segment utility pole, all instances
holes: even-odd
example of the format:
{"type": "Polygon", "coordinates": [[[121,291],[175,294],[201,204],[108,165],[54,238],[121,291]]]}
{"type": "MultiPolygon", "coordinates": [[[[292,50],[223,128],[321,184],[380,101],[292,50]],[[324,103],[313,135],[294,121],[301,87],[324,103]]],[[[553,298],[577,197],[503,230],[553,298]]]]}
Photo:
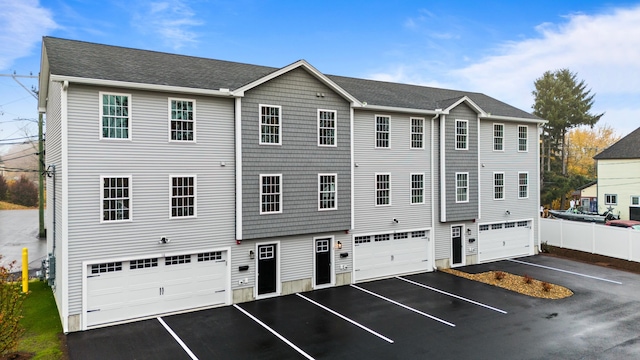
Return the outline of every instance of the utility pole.
{"type": "MultiPolygon", "coordinates": [[[[41,113],[39,113],[38,124],[38,130],[39,134],[38,139],[38,146],[39,192],[39,237],[43,239],[46,235],[44,220],[44,159],[43,136],[43,117],[41,113]]],[[[10,77],[20,85],[24,89],[38,101],[38,94],[37,90],[33,89],[30,90],[19,81],[18,78],[39,78],[39,76],[29,75],[19,75],[15,74],[0,74],[3,77],[10,77]]]]}

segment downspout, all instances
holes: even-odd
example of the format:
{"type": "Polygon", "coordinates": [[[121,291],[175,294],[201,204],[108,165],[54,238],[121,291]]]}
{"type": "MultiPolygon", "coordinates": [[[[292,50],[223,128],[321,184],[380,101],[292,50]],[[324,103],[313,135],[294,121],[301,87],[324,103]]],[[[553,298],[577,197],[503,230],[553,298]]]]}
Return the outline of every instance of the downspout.
{"type": "MultiPolygon", "coordinates": [[[[537,140],[537,177],[538,183],[537,196],[537,200],[536,209],[541,205],[541,187],[542,185],[540,179],[541,172],[540,167],[540,158],[541,160],[540,153],[540,130],[544,124],[539,123],[537,127],[537,132],[538,136],[537,140]]],[[[539,255],[542,251],[541,246],[541,215],[538,215],[537,228],[537,245],[539,255]]]]}
{"type": "Polygon", "coordinates": [[[431,123],[431,145],[430,156],[431,178],[431,219],[432,233],[430,234],[431,238],[431,249],[432,266],[433,270],[437,270],[435,255],[435,243],[436,239],[435,232],[436,234],[435,218],[435,214],[436,208],[434,199],[436,199],[435,192],[435,172],[434,149],[434,123],[439,116],[439,113],[432,118],[431,123]]]}

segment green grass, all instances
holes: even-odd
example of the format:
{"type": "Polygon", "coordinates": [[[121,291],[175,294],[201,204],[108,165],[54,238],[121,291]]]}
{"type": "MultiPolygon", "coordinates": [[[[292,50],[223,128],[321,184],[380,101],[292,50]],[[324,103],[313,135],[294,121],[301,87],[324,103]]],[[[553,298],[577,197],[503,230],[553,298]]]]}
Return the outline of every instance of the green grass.
{"type": "Polygon", "coordinates": [[[19,342],[18,351],[36,354],[32,359],[43,360],[54,360],[63,359],[63,353],[61,350],[61,344],[58,336],[62,331],[60,320],[51,288],[45,282],[39,281],[33,281],[29,283],[29,292],[23,304],[23,317],[20,322],[25,331],[19,342]]]}

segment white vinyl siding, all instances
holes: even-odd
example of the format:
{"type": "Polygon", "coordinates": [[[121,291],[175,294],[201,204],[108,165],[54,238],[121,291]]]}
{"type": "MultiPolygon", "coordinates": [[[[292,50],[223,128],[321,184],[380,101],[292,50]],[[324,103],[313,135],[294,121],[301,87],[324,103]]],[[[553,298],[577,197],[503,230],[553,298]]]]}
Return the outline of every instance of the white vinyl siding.
{"type": "Polygon", "coordinates": [[[330,110],[324,110],[318,109],[318,146],[337,146],[336,137],[336,123],[337,115],[336,111],[330,110]]]}
{"type": "Polygon", "coordinates": [[[100,104],[100,139],[114,139],[131,140],[131,94],[111,93],[99,92],[100,104]]]}
{"type": "Polygon", "coordinates": [[[525,199],[529,197],[529,184],[528,173],[526,172],[519,172],[518,175],[518,198],[521,199],[525,199]]]}
{"type": "Polygon", "coordinates": [[[281,106],[265,105],[259,105],[260,115],[260,128],[259,133],[260,137],[259,142],[260,145],[281,145],[281,125],[282,117],[281,106]]]}
{"type": "Polygon", "coordinates": [[[194,99],[173,99],[169,98],[169,141],[182,142],[196,142],[196,132],[195,128],[196,124],[196,104],[194,99]]]}
{"type": "Polygon", "coordinates": [[[260,214],[271,214],[282,213],[282,174],[260,174],[260,193],[261,203],[260,214]]]}
{"type": "Polygon", "coordinates": [[[503,151],[504,149],[504,144],[503,146],[504,138],[504,124],[493,124],[493,150],[496,151],[503,151]]]}
{"type": "Polygon", "coordinates": [[[410,147],[413,149],[422,149],[424,146],[424,118],[411,118],[411,130],[410,147]]]}
{"type": "Polygon", "coordinates": [[[505,174],[502,172],[496,172],[493,176],[494,181],[493,188],[494,190],[493,195],[494,193],[493,199],[496,200],[504,200],[505,196],[505,174]]]}
{"type": "Polygon", "coordinates": [[[196,175],[185,175],[183,176],[170,176],[170,186],[171,190],[170,203],[170,217],[175,218],[196,217],[196,175]]]}
{"type": "Polygon", "coordinates": [[[522,125],[518,126],[518,151],[521,152],[527,152],[528,150],[528,127],[526,126],[522,125]]]}
{"type": "Polygon", "coordinates": [[[455,120],[455,150],[468,150],[468,120],[455,120]]]}
{"type": "Polygon", "coordinates": [[[337,210],[337,174],[318,174],[318,210],[337,210]]]}
{"type": "Polygon", "coordinates": [[[391,205],[391,185],[390,174],[376,174],[376,206],[384,206],[391,205]]]}
{"type": "Polygon", "coordinates": [[[412,173],[410,181],[411,193],[411,204],[424,204],[424,174],[418,174],[412,173]]]}
{"type": "Polygon", "coordinates": [[[375,136],[376,134],[375,143],[375,148],[390,148],[390,116],[382,116],[376,115],[375,118],[376,119],[375,124],[375,136]]]}
{"type": "Polygon", "coordinates": [[[466,172],[462,173],[456,173],[456,203],[464,203],[469,201],[469,173],[466,172]]]}
{"type": "Polygon", "coordinates": [[[101,222],[106,222],[131,221],[131,201],[131,176],[112,176],[114,177],[101,176],[101,183],[102,189],[101,194],[102,218],[101,222]]]}

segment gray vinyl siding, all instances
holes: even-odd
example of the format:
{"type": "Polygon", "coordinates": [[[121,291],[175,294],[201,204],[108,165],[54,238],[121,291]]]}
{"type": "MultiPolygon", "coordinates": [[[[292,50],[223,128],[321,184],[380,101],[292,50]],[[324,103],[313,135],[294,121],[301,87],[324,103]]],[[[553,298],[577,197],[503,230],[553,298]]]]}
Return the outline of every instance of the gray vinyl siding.
{"type": "Polygon", "coordinates": [[[463,103],[451,110],[449,115],[446,116],[445,127],[445,157],[446,207],[446,222],[469,220],[478,218],[478,136],[477,115],[470,107],[463,103]],[[468,182],[469,188],[468,195],[468,202],[462,203],[456,203],[456,172],[468,172],[468,182]],[[456,120],[468,120],[468,150],[455,150],[456,133],[455,132],[456,120]]]}
{"type": "Polygon", "coordinates": [[[528,152],[518,152],[518,126],[527,124],[515,122],[499,122],[504,124],[504,151],[493,151],[493,122],[484,120],[480,127],[480,161],[482,165],[480,174],[481,188],[481,202],[482,206],[481,223],[491,222],[524,220],[534,218],[534,239],[537,239],[537,221],[539,210],[538,198],[539,188],[539,181],[537,171],[538,162],[537,145],[537,126],[528,124],[528,152]],[[503,172],[505,176],[504,200],[494,200],[494,172],[503,172]],[[525,199],[518,199],[518,172],[528,172],[529,188],[529,197],[525,199]],[[506,210],[510,211],[510,215],[506,215],[506,210]]]}
{"type": "Polygon", "coordinates": [[[256,242],[265,243],[280,241],[279,253],[280,257],[281,282],[299,280],[312,278],[313,274],[314,238],[333,237],[335,242],[340,241],[343,245],[342,250],[334,249],[334,263],[336,274],[350,272],[352,268],[352,254],[351,235],[340,232],[334,233],[311,234],[272,238],[255,241],[244,241],[239,245],[233,247],[231,261],[233,265],[231,279],[232,289],[256,287],[256,277],[257,255],[254,259],[250,259],[250,250],[255,252],[256,242]],[[245,271],[239,271],[239,266],[248,265],[249,269],[245,271]],[[250,279],[248,283],[240,285],[239,281],[246,278],[250,279]],[[340,253],[350,253],[350,257],[340,258],[340,253]],[[340,265],[347,265],[346,269],[340,269],[340,265]]]}
{"type": "Polygon", "coordinates": [[[350,228],[351,205],[350,172],[350,104],[303,69],[299,68],[269,81],[247,92],[242,100],[242,215],[242,239],[251,239],[345,230],[350,228]],[[259,104],[281,106],[281,145],[259,145],[259,104]],[[282,174],[281,195],[282,214],[260,214],[260,174],[282,174]],[[317,145],[317,109],[337,110],[337,147],[322,147],[317,145]],[[337,173],[337,210],[318,211],[318,173],[337,173]]]}
{"type": "Polygon", "coordinates": [[[196,100],[196,121],[197,143],[168,143],[168,99],[176,94],[158,93],[80,86],[71,84],[69,88],[69,151],[69,192],[68,201],[69,280],[70,314],[81,313],[82,261],[99,260],[186,251],[197,251],[225,247],[234,245],[234,207],[235,201],[234,162],[234,112],[232,99],[180,96],[196,100]],[[99,140],[99,90],[130,94],[132,140],[99,140]],[[101,188],[100,175],[115,176],[132,175],[131,194],[131,222],[101,223],[100,198],[101,188]],[[170,175],[197,175],[197,218],[170,219],[170,175]],[[170,244],[157,244],[163,236],[171,240],[170,244]]]}
{"type": "MultiPolygon", "coordinates": [[[[46,177],[47,200],[46,217],[47,241],[47,253],[51,253],[53,249],[53,242],[55,237],[56,244],[55,255],[57,260],[56,264],[55,273],[56,278],[55,282],[59,285],[54,288],[57,306],[60,314],[62,314],[62,292],[65,287],[60,285],[63,280],[62,271],[62,248],[61,243],[62,239],[62,204],[63,196],[61,196],[62,182],[62,177],[58,176],[56,180],[56,187],[53,186],[54,180],[52,177],[46,177]],[[53,224],[54,215],[56,224],[55,234],[53,224]],[[56,196],[55,206],[52,206],[54,197],[54,192],[56,196]],[[56,213],[54,214],[54,208],[56,209],[56,213]]],[[[45,162],[46,166],[55,165],[59,174],[64,170],[62,159],[62,122],[61,95],[62,87],[59,82],[49,82],[49,89],[47,107],[46,123],[45,162]]]]}
{"type": "Polygon", "coordinates": [[[431,227],[432,219],[431,174],[431,137],[431,117],[357,110],[354,116],[354,163],[358,165],[354,169],[354,203],[355,225],[354,234],[415,230],[431,227]],[[375,148],[375,115],[390,116],[390,148],[375,148]],[[391,206],[376,206],[376,173],[390,173],[391,189],[391,206]],[[411,117],[424,118],[424,149],[410,149],[410,121],[411,117]],[[419,173],[424,175],[424,204],[411,204],[411,173],[419,173]],[[393,222],[394,217],[399,223],[393,222]]]}

